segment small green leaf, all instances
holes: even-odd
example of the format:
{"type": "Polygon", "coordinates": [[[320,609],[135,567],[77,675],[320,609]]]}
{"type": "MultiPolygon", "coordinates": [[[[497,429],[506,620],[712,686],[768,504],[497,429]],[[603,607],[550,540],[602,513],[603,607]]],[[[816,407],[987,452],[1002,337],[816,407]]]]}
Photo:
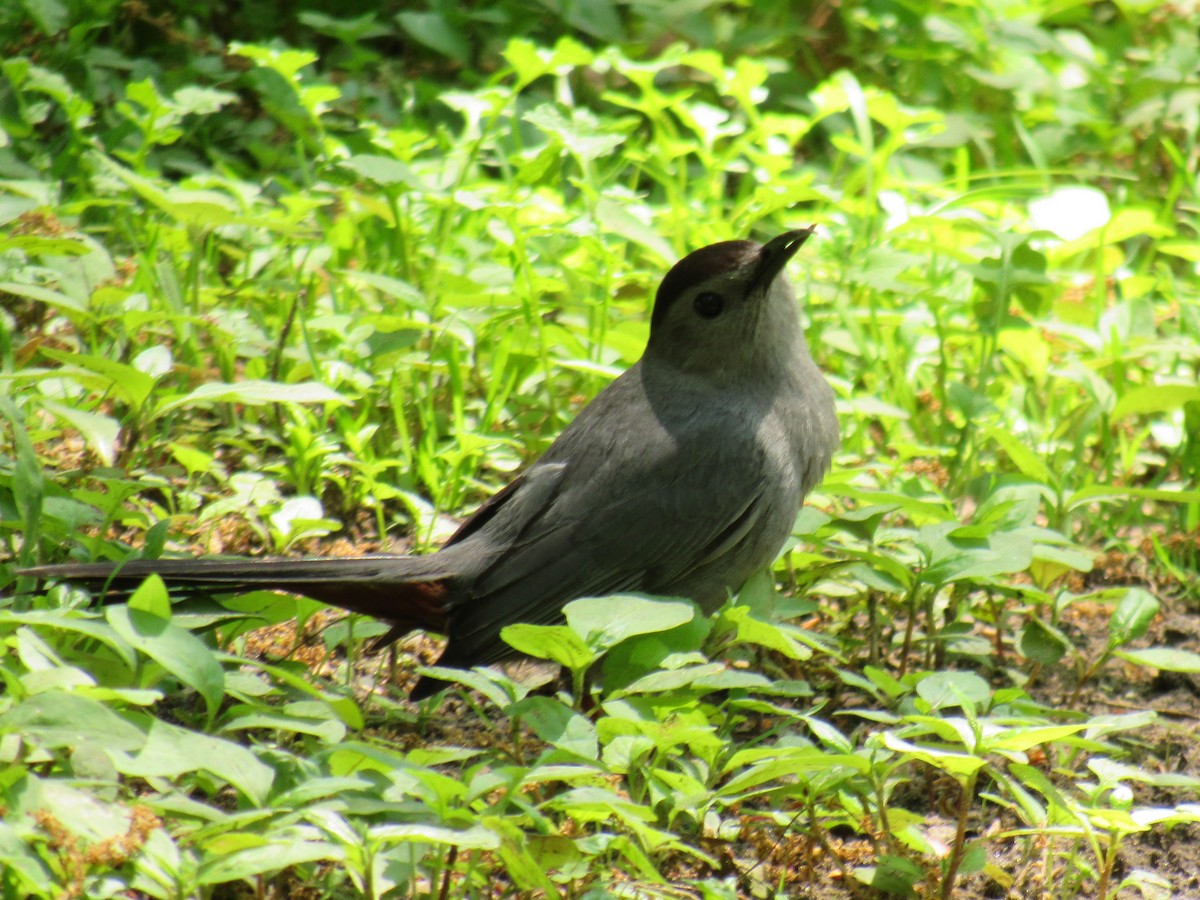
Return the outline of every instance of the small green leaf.
{"type": "Polygon", "coordinates": [[[1109,624],[1109,646],[1118,646],[1140,638],[1145,634],[1160,608],[1160,603],[1156,597],[1143,588],[1129,588],[1118,591],[1122,594],[1109,624]]]}
{"type": "Polygon", "coordinates": [[[495,850],[499,844],[499,837],[490,829],[481,825],[460,830],[428,824],[387,824],[372,828],[370,834],[372,839],[382,844],[399,843],[431,843],[468,849],[495,850]]]}
{"type": "Polygon", "coordinates": [[[935,672],[917,682],[917,695],[929,705],[930,709],[950,709],[963,706],[984,707],[991,697],[991,687],[974,672],[935,672]]]}
{"type": "Polygon", "coordinates": [[[172,609],[168,592],[161,577],[155,574],[147,577],[131,596],[127,604],[130,609],[140,611],[163,620],[170,620],[172,613],[172,609]]]}
{"type": "Polygon", "coordinates": [[[1054,666],[1071,648],[1070,640],[1061,632],[1038,619],[1034,618],[1027,621],[1022,630],[1019,642],[1020,652],[1028,658],[1045,666],[1054,666]]]}
{"type": "Polygon", "coordinates": [[[530,696],[512,704],[507,711],[508,716],[526,723],[538,737],[554,746],[590,760],[596,759],[598,754],[596,729],[592,722],[556,699],[548,697],[530,696]]]}
{"type": "Polygon", "coordinates": [[[856,880],[888,896],[916,897],[915,885],[925,879],[926,874],[915,862],[899,856],[882,856],[876,866],[857,867],[853,870],[856,880]]]}

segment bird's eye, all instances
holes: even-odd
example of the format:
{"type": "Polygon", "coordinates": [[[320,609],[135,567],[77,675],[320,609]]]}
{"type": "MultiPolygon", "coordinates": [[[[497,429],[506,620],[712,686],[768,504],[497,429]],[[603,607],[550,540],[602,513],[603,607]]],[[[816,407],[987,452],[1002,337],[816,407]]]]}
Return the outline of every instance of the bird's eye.
{"type": "Polygon", "coordinates": [[[702,292],[693,299],[693,307],[697,315],[705,319],[713,319],[720,315],[723,310],[724,302],[720,295],[712,292],[702,292]]]}

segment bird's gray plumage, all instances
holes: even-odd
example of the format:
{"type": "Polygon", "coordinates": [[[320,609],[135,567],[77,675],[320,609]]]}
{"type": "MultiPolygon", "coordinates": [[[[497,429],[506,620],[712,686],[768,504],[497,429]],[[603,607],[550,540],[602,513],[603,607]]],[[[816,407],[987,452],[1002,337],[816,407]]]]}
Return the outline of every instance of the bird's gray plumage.
{"type": "MultiPolygon", "coordinates": [[[[832,392],[813,362],[797,321],[796,300],[781,269],[812,230],[789,232],[762,246],[750,241],[729,241],[703,248],[676,263],[659,287],[645,356],[586,406],[536,463],[479,509],[437,553],[427,557],[374,556],[301,560],[169,560],[132,562],[121,569],[119,587],[155,571],[173,583],[210,591],[274,586],[398,623],[395,632],[423,627],[444,632],[450,638],[440,664],[458,666],[494,662],[511,652],[498,636],[502,627],[515,622],[554,623],[570,599],[633,590],[692,598],[710,612],[755,572],[770,564],[788,536],[803,499],[824,474],[839,441],[832,392]]],[[[101,582],[113,575],[111,564],[67,565],[29,570],[28,574],[101,582]]],[[[438,685],[425,682],[415,694],[430,694],[438,685]]]]}

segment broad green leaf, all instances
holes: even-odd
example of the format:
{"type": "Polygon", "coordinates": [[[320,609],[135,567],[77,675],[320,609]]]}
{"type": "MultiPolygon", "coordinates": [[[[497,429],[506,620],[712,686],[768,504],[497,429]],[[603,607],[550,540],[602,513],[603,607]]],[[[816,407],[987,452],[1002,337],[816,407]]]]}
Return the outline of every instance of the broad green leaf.
{"type": "Polygon", "coordinates": [[[531,696],[512,704],[506,712],[509,716],[528,725],[538,737],[554,746],[590,760],[597,759],[598,749],[596,729],[592,722],[554,698],[531,696]]]}
{"type": "Polygon", "coordinates": [[[466,849],[495,850],[499,844],[499,838],[493,831],[482,825],[460,830],[427,824],[386,824],[371,828],[370,832],[372,839],[382,844],[401,843],[429,843],[460,847],[466,849]]]}
{"type": "Polygon", "coordinates": [[[405,32],[422,44],[460,63],[466,63],[470,54],[470,46],[456,25],[452,24],[441,12],[420,12],[410,11],[398,13],[395,18],[405,32]]]}
{"type": "Polygon", "coordinates": [[[420,668],[418,673],[423,676],[428,676],[452,684],[458,684],[480,693],[500,709],[505,709],[522,693],[514,682],[496,671],[482,667],[470,670],[433,666],[420,668]]]}
{"type": "Polygon", "coordinates": [[[13,882],[17,894],[30,898],[40,896],[34,891],[40,891],[54,881],[54,876],[32,847],[26,845],[25,840],[9,822],[0,821],[0,867],[13,882]]]}
{"type": "Polygon", "coordinates": [[[156,405],[152,416],[159,417],[175,409],[217,402],[229,402],[252,406],[276,403],[330,403],[343,404],[347,402],[342,395],[323,384],[316,382],[285,384],[266,381],[250,380],[236,383],[213,383],[202,385],[185,396],[167,400],[156,405]]]}
{"type": "Polygon", "coordinates": [[[564,609],[567,623],[593,651],[602,652],[631,636],[669,630],[692,620],[695,614],[695,605],[689,601],[634,594],[625,594],[602,597],[577,599],[567,604],[564,609]]]}
{"type": "Polygon", "coordinates": [[[504,627],[501,631],[501,638],[519,652],[541,659],[547,659],[573,670],[585,668],[595,660],[596,656],[573,629],[567,626],[551,626],[528,624],[517,624],[504,627]]]}
{"type": "Polygon", "coordinates": [[[634,216],[625,205],[601,196],[596,205],[595,213],[598,221],[606,230],[631,242],[637,244],[654,253],[663,261],[673,261],[676,256],[671,247],[655,228],[652,222],[643,221],[634,216]]]}
{"type": "Polygon", "coordinates": [[[705,662],[697,665],[653,671],[620,688],[619,694],[633,694],[678,691],[695,684],[698,679],[718,677],[726,668],[723,663],[705,662]]]}
{"type": "Polygon", "coordinates": [[[196,877],[198,884],[214,884],[251,879],[281,871],[297,864],[325,860],[339,863],[344,857],[346,851],[335,843],[302,839],[298,836],[290,837],[285,834],[273,839],[269,839],[260,845],[216,856],[202,863],[196,877]]]}
{"type": "Polygon", "coordinates": [[[225,733],[244,729],[267,729],[316,736],[326,743],[335,744],[343,739],[347,729],[342,721],[329,715],[322,717],[314,715],[305,716],[297,715],[288,711],[276,711],[268,707],[258,710],[247,708],[229,711],[223,715],[229,716],[220,729],[225,733]]]}
{"type": "Polygon", "coordinates": [[[423,190],[427,189],[421,178],[406,164],[392,157],[367,154],[357,154],[341,163],[359,175],[383,186],[402,185],[411,189],[423,190]]]}
{"type": "Polygon", "coordinates": [[[116,632],[131,645],[151,658],[185,685],[198,692],[205,700],[210,718],[215,715],[224,694],[224,672],[213,651],[192,634],[158,615],[126,606],[115,605],[106,608],[106,619],[116,632]]]}
{"type": "Polygon", "coordinates": [[[0,609],[0,630],[7,625],[27,625],[51,632],[64,631],[78,633],[109,647],[130,671],[137,666],[136,651],[107,624],[99,620],[99,614],[86,610],[61,609],[18,612],[8,609],[0,609]]]}
{"type": "Polygon", "coordinates": [[[1160,603],[1156,597],[1143,588],[1127,588],[1104,592],[1110,595],[1114,593],[1121,594],[1109,624],[1110,646],[1116,646],[1140,638],[1145,634],[1160,608],[1160,603]]]}
{"type": "Polygon", "coordinates": [[[1117,487],[1102,485],[1097,485],[1076,491],[1068,498],[1065,505],[1068,512],[1090,503],[1120,502],[1125,503],[1132,499],[1142,499],[1184,504],[1200,503],[1200,490],[1172,490],[1152,488],[1117,487]]]}
{"type": "Polygon", "coordinates": [[[44,398],[41,402],[43,408],[57,416],[78,431],[88,445],[106,466],[111,466],[115,458],[115,447],[119,432],[118,422],[110,416],[63,405],[44,398]]]}
{"type": "Polygon", "coordinates": [[[813,655],[811,649],[796,641],[780,626],[753,618],[748,607],[731,607],[722,611],[720,618],[734,627],[736,640],[765,647],[794,660],[807,660],[813,655]]]}
{"type": "Polygon", "coordinates": [[[1186,403],[1200,400],[1200,386],[1185,384],[1162,384],[1136,387],[1123,394],[1117,402],[1111,414],[1114,419],[1118,419],[1133,415],[1170,412],[1181,409],[1186,403]]]}
{"type": "Polygon", "coordinates": [[[487,815],[481,817],[480,824],[499,838],[495,850],[503,862],[505,874],[512,879],[514,886],[526,896],[535,891],[539,896],[554,897],[560,896],[558,889],[543,867],[530,853],[530,835],[510,819],[487,815]]]}
{"type": "Polygon", "coordinates": [[[162,620],[170,620],[172,613],[170,598],[165,585],[161,577],[155,574],[148,577],[138,587],[130,597],[126,605],[129,609],[139,611],[162,620]]]}
{"type": "Polygon", "coordinates": [[[294,667],[270,664],[261,660],[229,654],[221,654],[217,659],[232,666],[245,666],[254,667],[285,684],[295,691],[308,695],[327,706],[351,729],[360,730],[365,724],[361,709],[353,697],[324,692],[308,681],[308,670],[302,670],[303,674],[294,667]]]}
{"type": "Polygon", "coordinates": [[[1156,252],[1175,256],[1196,263],[1200,263],[1200,242],[1179,240],[1156,241],[1154,248],[1156,252]]]}
{"type": "Polygon", "coordinates": [[[1006,728],[1002,733],[988,736],[985,741],[985,750],[1004,750],[1025,752],[1032,747],[1042,744],[1053,743],[1065,737],[1079,733],[1088,727],[1087,722],[1069,725],[1021,726],[1006,728]]]}
{"type": "Polygon", "coordinates": [[[877,866],[859,866],[852,869],[855,879],[887,896],[916,897],[915,886],[927,877],[925,872],[914,862],[904,857],[891,855],[881,856],[877,866]]]}
{"type": "Polygon", "coordinates": [[[900,738],[889,732],[884,732],[883,737],[884,745],[890,749],[905,756],[917,759],[958,778],[965,777],[974,773],[986,764],[986,760],[982,757],[913,744],[900,738]]]}
{"type": "Polygon", "coordinates": [[[101,357],[84,354],[67,353],[49,348],[41,348],[41,354],[62,364],[69,378],[70,370],[83,370],[101,376],[108,388],[136,409],[141,407],[149,396],[155,385],[155,379],[131,366],[101,357]]]}
{"type": "Polygon", "coordinates": [[[1182,649],[1163,647],[1151,647],[1153,648],[1115,651],[1115,655],[1137,665],[1145,666],[1167,671],[1200,673],[1200,654],[1182,649]]]}
{"type": "Polygon", "coordinates": [[[103,704],[78,693],[54,690],[37,694],[20,702],[0,717],[0,727],[4,732],[20,734],[45,747],[76,747],[87,744],[93,744],[108,749],[135,751],[146,743],[147,736],[142,730],[103,704]]]}
{"type": "Polygon", "coordinates": [[[960,526],[954,523],[941,523],[920,528],[917,538],[917,546],[928,560],[923,576],[927,582],[939,585],[1025,571],[1033,560],[1033,543],[1030,535],[1023,529],[1003,531],[984,526],[960,526]]]}
{"type": "Polygon", "coordinates": [[[1019,644],[1020,652],[1028,658],[1045,666],[1054,666],[1071,648],[1071,642],[1062,632],[1036,618],[1032,618],[1027,621],[1022,629],[1019,644]]]}
{"type": "Polygon", "coordinates": [[[916,686],[916,692],[934,710],[964,706],[982,707],[987,704],[991,696],[991,689],[987,682],[979,676],[971,672],[953,671],[940,671],[921,679],[916,686]]]}
{"type": "Polygon", "coordinates": [[[1041,484],[1054,484],[1055,480],[1042,457],[1031,449],[1027,442],[1018,437],[1009,430],[985,425],[985,433],[1002,448],[1011,461],[1024,475],[1041,484]]]}
{"type": "Polygon", "coordinates": [[[245,747],[227,740],[187,729],[156,719],[151,724],[148,736],[139,752],[132,756],[118,751],[112,754],[118,770],[127,775],[147,778],[160,777],[175,778],[186,773],[202,770],[217,776],[233,786],[255,805],[263,804],[274,779],[274,770],[260,761],[245,747]]]}
{"type": "Polygon", "coordinates": [[[779,758],[770,758],[748,766],[741,754],[735,755],[730,761],[725,771],[733,776],[719,789],[722,796],[730,796],[775,783],[783,784],[793,780],[808,781],[813,775],[844,768],[846,776],[867,774],[872,764],[866,756],[831,753],[822,748],[808,747],[804,748],[780,748],[776,753],[779,758]]]}

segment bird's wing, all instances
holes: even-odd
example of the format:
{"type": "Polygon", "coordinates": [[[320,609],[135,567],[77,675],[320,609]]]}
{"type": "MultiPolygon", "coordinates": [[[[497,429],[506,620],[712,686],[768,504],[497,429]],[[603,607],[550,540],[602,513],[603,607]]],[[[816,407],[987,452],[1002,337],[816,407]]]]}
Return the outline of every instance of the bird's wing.
{"type": "MultiPolygon", "coordinates": [[[[637,448],[621,447],[618,439],[593,439],[586,448],[564,449],[568,462],[556,462],[552,453],[526,473],[526,481],[541,482],[540,489],[521,496],[531,488],[525,484],[486,512],[488,519],[463,539],[465,545],[490,543],[487,566],[475,575],[468,593],[454,602],[445,664],[480,664],[506,655],[497,635],[501,627],[514,622],[550,623],[559,620],[564,603],[579,597],[604,595],[629,590],[668,593],[700,568],[732,550],[751,532],[771,502],[764,484],[763,452],[752,433],[736,435],[696,432],[683,441],[649,441],[637,448]]],[[[741,585],[711,585],[712,594],[741,585]]]]}

